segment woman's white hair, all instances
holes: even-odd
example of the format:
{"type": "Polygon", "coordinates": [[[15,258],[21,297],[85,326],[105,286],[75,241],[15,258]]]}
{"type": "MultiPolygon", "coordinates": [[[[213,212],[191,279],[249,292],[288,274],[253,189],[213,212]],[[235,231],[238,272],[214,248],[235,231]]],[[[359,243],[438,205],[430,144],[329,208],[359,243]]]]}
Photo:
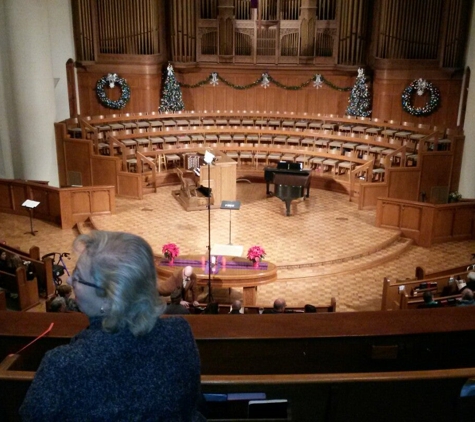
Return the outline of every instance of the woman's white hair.
{"type": "Polygon", "coordinates": [[[157,277],[152,250],[149,244],[141,237],[132,234],[121,232],[93,231],[89,234],[77,236],[72,246],[81,253],[77,262],[89,270],[90,281],[100,287],[94,290],[97,295],[104,298],[109,306],[104,316],[102,324],[104,330],[112,332],[127,328],[136,336],[145,334],[152,330],[158,316],[164,312],[166,305],[159,296],[157,288],[157,277]]]}

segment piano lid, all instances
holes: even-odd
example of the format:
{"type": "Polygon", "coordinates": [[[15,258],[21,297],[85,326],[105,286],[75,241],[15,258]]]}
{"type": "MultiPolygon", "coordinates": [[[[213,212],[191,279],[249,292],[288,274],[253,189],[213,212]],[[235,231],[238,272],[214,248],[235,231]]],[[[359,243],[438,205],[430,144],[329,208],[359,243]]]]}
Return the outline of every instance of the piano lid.
{"type": "Polygon", "coordinates": [[[295,162],[279,161],[277,164],[277,169],[282,170],[288,170],[299,171],[303,170],[303,163],[299,162],[295,162]]]}

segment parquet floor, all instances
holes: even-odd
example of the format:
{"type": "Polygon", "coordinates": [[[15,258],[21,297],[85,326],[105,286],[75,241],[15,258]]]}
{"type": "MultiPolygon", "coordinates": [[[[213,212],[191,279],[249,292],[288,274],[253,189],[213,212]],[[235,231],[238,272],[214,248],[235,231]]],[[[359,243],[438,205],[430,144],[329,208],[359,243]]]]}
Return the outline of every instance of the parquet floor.
{"type": "MultiPolygon", "coordinates": [[[[381,301],[382,281],[385,276],[397,278],[413,277],[416,265],[421,265],[429,272],[468,262],[475,249],[475,241],[450,242],[427,249],[411,245],[406,239],[399,239],[398,232],[376,228],[374,224],[375,211],[358,211],[356,203],[349,203],[347,195],[312,189],[308,200],[293,201],[291,217],[285,216],[285,204],[276,197],[266,197],[264,183],[237,183],[237,193],[242,205],[239,211],[211,210],[211,245],[229,243],[230,223],[232,244],[244,246],[244,254],[252,245],[261,245],[267,252],[266,259],[277,264],[279,269],[277,282],[258,287],[257,303],[268,306],[278,297],[284,297],[289,305],[301,306],[307,303],[323,305],[328,303],[333,295],[337,301],[337,311],[379,310],[381,301]]],[[[178,244],[182,254],[206,254],[208,241],[208,211],[185,212],[170,192],[177,186],[160,187],[156,194],[148,194],[143,201],[116,198],[116,214],[112,216],[97,216],[92,219],[96,229],[128,231],[144,237],[160,255],[163,243],[173,242],[178,244]]],[[[34,220],[34,228],[39,231],[36,236],[25,234],[29,229],[29,218],[0,213],[0,238],[27,251],[31,245],[39,246],[42,253],[71,251],[71,245],[77,230],[63,230],[50,223],[34,220]]],[[[228,290],[213,291],[214,298],[220,302],[226,302],[242,296],[242,292],[234,288],[229,296],[228,290]]],[[[67,267],[72,268],[76,260],[73,256],[67,267]]]]}

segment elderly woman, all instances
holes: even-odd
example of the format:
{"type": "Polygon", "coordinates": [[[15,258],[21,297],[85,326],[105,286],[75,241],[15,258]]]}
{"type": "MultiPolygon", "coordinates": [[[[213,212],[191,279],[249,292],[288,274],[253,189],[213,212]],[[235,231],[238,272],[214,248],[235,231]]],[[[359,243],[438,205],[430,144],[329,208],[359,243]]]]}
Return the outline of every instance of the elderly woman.
{"type": "Polygon", "coordinates": [[[157,279],[151,247],[140,237],[125,233],[95,231],[88,235],[80,235],[72,245],[79,254],[77,265],[68,282],[73,287],[79,308],[90,318],[90,326],[75,337],[69,345],[61,346],[46,353],[20,410],[23,421],[185,421],[202,420],[197,408],[200,392],[200,365],[198,351],[188,323],[182,318],[158,318],[166,308],[157,293],[157,279]]]}

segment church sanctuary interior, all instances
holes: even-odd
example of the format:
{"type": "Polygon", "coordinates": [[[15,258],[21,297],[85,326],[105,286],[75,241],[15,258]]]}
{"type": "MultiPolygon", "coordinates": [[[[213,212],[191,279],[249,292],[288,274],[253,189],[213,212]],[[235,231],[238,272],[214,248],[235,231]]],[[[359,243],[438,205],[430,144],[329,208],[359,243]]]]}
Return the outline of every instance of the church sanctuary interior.
{"type": "Polygon", "coordinates": [[[123,231],[140,235],[152,246],[159,282],[190,264],[197,276],[199,305],[187,316],[200,352],[205,415],[209,420],[324,421],[473,421],[475,412],[475,306],[461,306],[464,289],[475,289],[475,95],[470,69],[475,66],[475,14],[472,0],[2,0],[0,6],[0,253],[9,260],[18,255],[21,261],[13,274],[0,270],[0,420],[20,421],[18,410],[45,352],[67,342],[89,324],[84,313],[49,313],[49,303],[76,264],[71,244],[77,235],[95,230],[123,231]],[[285,299],[287,310],[283,316],[268,314],[277,298],[285,299]],[[217,302],[219,315],[203,315],[201,310],[211,301],[217,302]],[[422,310],[427,291],[440,306],[422,310]],[[235,300],[242,301],[242,316],[228,315],[235,300]],[[179,256],[167,256],[166,244],[178,245],[179,256]]]}

